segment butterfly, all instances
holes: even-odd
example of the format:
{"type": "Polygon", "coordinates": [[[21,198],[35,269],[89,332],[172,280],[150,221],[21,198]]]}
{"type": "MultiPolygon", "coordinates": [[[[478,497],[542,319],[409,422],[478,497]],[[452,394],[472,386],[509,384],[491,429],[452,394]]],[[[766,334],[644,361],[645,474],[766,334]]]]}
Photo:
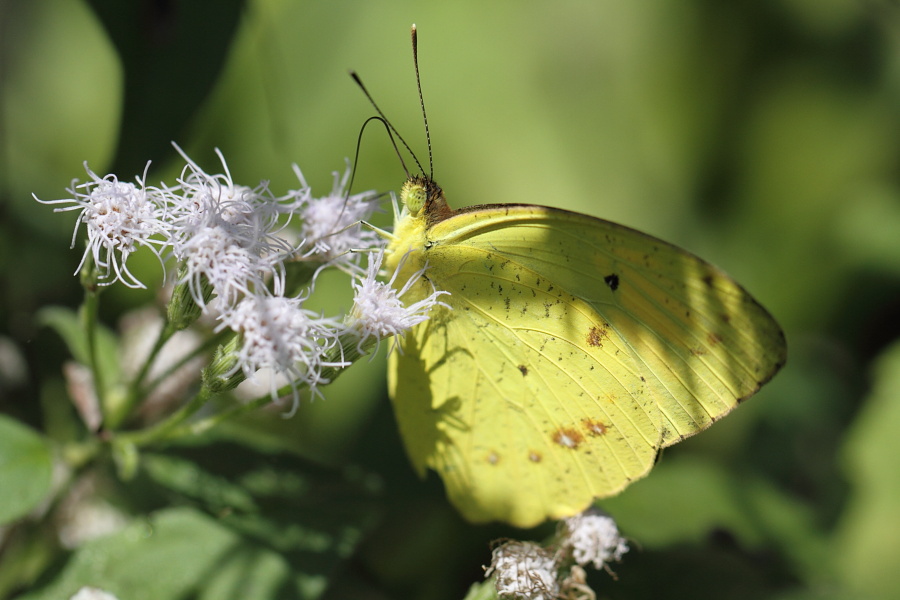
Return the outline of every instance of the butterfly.
{"type": "Polygon", "coordinates": [[[579,513],[597,498],[612,496],[650,471],[661,449],[703,430],[758,391],[786,362],[786,344],[783,332],[772,316],[727,274],[685,250],[625,226],[578,213],[530,204],[490,204],[452,210],[432,176],[410,176],[401,190],[402,204],[383,263],[398,289],[422,270],[423,274],[402,298],[409,305],[439,291],[446,292],[427,320],[404,333],[389,360],[388,387],[400,432],[413,466],[422,477],[431,468],[442,478],[450,500],[470,522],[503,521],[522,528],[579,513]]]}
{"type": "Polygon", "coordinates": [[[386,268],[399,271],[398,286],[423,268],[425,274],[403,299],[408,303],[423,299],[437,290],[449,292],[432,311],[428,320],[406,332],[389,361],[389,391],[406,449],[419,475],[431,467],[443,478],[450,501],[472,522],[499,520],[523,527],[581,512],[595,499],[613,495],[649,472],[660,450],[704,429],[758,391],[786,362],[786,342],[782,331],[771,315],[728,275],[683,249],[621,225],[565,210],[526,204],[494,204],[451,210],[440,187],[430,177],[416,176],[407,181],[400,196],[404,206],[387,251],[386,268]]]}

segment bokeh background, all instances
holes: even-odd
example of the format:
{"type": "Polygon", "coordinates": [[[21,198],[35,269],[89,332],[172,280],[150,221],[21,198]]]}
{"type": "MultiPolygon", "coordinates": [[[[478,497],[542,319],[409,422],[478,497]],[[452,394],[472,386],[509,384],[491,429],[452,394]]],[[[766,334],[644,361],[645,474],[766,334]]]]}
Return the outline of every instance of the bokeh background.
{"type": "MultiPolygon", "coordinates": [[[[218,169],[212,149],[222,149],[235,180],[251,186],[268,179],[276,195],[297,186],[290,165],[297,162],[315,191],[324,195],[355,150],[360,126],[374,112],[346,72],[353,68],[423,162],[427,154],[407,32],[414,21],[419,28],[419,56],[434,151],[434,174],[453,206],[494,202],[527,202],[568,208],[627,224],[692,250],[731,273],[773,313],[788,334],[789,364],[761,393],[712,429],[668,450],[649,477],[599,506],[614,516],[633,549],[611,573],[593,573],[590,580],[602,598],[900,598],[900,345],[900,9],[896,2],[841,0],[714,0],[384,2],[4,0],[0,5],[0,339],[3,347],[0,410],[57,441],[79,435],[62,381],[63,343],[33,317],[46,305],[79,306],[78,250],[68,250],[73,220],[32,200],[62,198],[72,178],[84,179],[83,160],[95,171],[132,179],[152,159],[149,182],[172,181],[182,165],[169,144],[174,140],[211,173],[218,169]]],[[[446,503],[437,477],[416,480],[403,453],[384,390],[384,359],[360,363],[290,420],[268,413],[231,428],[228,439],[247,449],[334,466],[350,466],[381,482],[369,502],[376,516],[311,589],[292,581],[292,558],[281,571],[244,568],[245,581],[269,578],[253,597],[460,598],[490,560],[490,541],[504,537],[544,539],[553,526],[531,531],[465,524],[446,503]]],[[[35,597],[56,598],[55,577],[68,572],[78,551],[15,543],[0,535],[0,597],[31,589],[35,597]]],[[[406,177],[385,135],[371,126],[363,139],[354,189],[397,190],[406,177]]],[[[153,284],[146,293],[114,287],[104,295],[104,318],[112,328],[124,314],[154,300],[153,284]]],[[[317,290],[317,301],[331,312],[351,304],[347,281],[335,276],[317,290]]],[[[150,597],[137,577],[132,597],[213,598],[201,584],[150,597]]],[[[118,490],[116,503],[136,517],[163,507],[118,490]]],[[[146,282],[160,280],[154,257],[137,256],[134,265],[146,282]]],[[[160,562],[145,576],[157,579],[178,566],[160,562]]],[[[33,519],[29,531],[53,532],[33,519]]]]}

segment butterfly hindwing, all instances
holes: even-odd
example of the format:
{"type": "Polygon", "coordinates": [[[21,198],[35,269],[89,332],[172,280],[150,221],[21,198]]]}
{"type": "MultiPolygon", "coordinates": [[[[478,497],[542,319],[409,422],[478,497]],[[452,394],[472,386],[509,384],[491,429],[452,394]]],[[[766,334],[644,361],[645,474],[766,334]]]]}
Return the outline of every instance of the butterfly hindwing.
{"type": "MultiPolygon", "coordinates": [[[[524,525],[577,512],[594,496],[607,495],[650,469],[658,446],[658,426],[651,419],[656,407],[626,410],[632,403],[615,402],[616,396],[640,397],[643,385],[638,374],[615,375],[598,363],[596,356],[605,352],[608,361],[622,361],[618,369],[625,370],[627,355],[616,358],[612,339],[591,356],[565,337],[527,327],[511,327],[494,318],[476,294],[472,302],[454,303],[452,311],[438,311],[427,324],[409,333],[402,354],[394,354],[392,371],[400,374],[392,381],[398,420],[413,461],[421,472],[428,466],[442,475],[450,497],[468,519],[475,521],[498,519],[524,525]]],[[[532,288],[519,286],[522,293],[531,293],[532,288]]],[[[572,315],[572,321],[582,320],[584,315],[572,315]]],[[[506,281],[505,286],[516,288],[516,284],[506,281]]]]}

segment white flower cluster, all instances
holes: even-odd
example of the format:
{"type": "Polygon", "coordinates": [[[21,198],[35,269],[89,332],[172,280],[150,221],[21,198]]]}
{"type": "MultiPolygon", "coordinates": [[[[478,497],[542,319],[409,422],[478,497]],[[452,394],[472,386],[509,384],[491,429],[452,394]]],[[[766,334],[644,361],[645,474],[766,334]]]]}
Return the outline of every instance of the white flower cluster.
{"type": "Polygon", "coordinates": [[[565,542],[563,549],[571,552],[572,557],[578,565],[583,566],[590,564],[596,569],[600,569],[612,561],[618,562],[629,549],[626,540],[620,536],[616,525],[613,519],[605,515],[588,512],[565,519],[561,524],[565,531],[563,538],[565,542]]]}
{"type": "Polygon", "coordinates": [[[139,245],[149,247],[160,257],[158,248],[165,245],[167,236],[164,218],[166,211],[165,203],[158,201],[161,195],[159,190],[146,188],[144,182],[146,175],[136,178],[137,184],[119,181],[115,175],[110,174],[103,178],[98,177],[85,163],[85,169],[92,180],[79,185],[74,180],[68,190],[75,198],[49,201],[38,201],[47,204],[71,204],[53,212],[82,210],[73,235],[72,244],[74,248],[80,223],[87,225],[88,246],[76,271],[80,270],[90,256],[108,282],[120,281],[127,286],[137,288],[146,287],[127,269],[126,261],[139,245]]]}
{"type": "MultiPolygon", "coordinates": [[[[373,192],[347,194],[349,167],[342,177],[336,173],[331,194],[315,198],[298,167],[293,167],[301,186],[281,197],[273,196],[265,182],[253,188],[235,183],[220,151],[223,174],[207,174],[176,146],[187,163],[174,185],[146,186],[146,172],[133,183],[120,181],[113,174],[100,178],[84,164],[90,180],[70,187],[71,198],[39,202],[61,206],[54,211],[81,210],[72,240],[73,247],[81,224],[87,228],[87,246],[78,270],[91,260],[101,286],[119,282],[134,288],[146,287],[127,267],[128,258],[141,246],[151,248],[164,267],[170,261],[177,263],[177,285],[186,286],[195,305],[218,319],[217,331],[229,329],[240,335],[240,347],[233,372],[241,371],[249,380],[264,367],[289,378],[296,403],[298,386],[307,385],[315,394],[317,386],[329,382],[322,374],[323,368],[348,366],[339,347],[342,336],[355,335],[361,353],[363,342],[373,337],[379,340],[401,332],[427,318],[427,312],[437,301],[439,293],[405,308],[400,298],[421,274],[396,291],[392,285],[377,281],[385,245],[378,232],[362,222],[378,209],[379,196],[373,192]],[[312,292],[317,274],[325,267],[337,267],[354,276],[355,305],[346,319],[328,318],[304,308],[304,301],[312,292]],[[287,264],[302,261],[310,267],[305,288],[299,293],[286,290],[287,264]],[[364,256],[368,258],[368,269],[360,264],[364,256]],[[299,220],[298,227],[289,227],[293,219],[299,220]]],[[[277,386],[272,379],[271,395],[277,398],[277,386]]]]}
{"type": "Polygon", "coordinates": [[[605,568],[610,561],[619,561],[628,550],[627,542],[620,535],[612,518],[590,511],[563,520],[560,524],[556,542],[550,549],[531,542],[508,541],[493,549],[491,565],[485,570],[485,577],[493,577],[498,596],[504,599],[520,599],[549,600],[560,598],[595,598],[594,591],[586,585],[583,567],[590,565],[597,569],[605,568]]]}

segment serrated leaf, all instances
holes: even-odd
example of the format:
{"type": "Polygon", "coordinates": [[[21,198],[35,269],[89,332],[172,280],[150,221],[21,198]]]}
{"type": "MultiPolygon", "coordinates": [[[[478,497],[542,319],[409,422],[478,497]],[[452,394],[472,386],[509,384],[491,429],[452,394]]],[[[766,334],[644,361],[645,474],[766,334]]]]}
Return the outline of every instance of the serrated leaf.
{"type": "Polygon", "coordinates": [[[0,480],[2,487],[0,494],[0,524],[7,523],[28,513],[45,497],[50,488],[52,468],[52,459],[50,449],[45,439],[26,426],[8,417],[0,415],[0,480]]]}

